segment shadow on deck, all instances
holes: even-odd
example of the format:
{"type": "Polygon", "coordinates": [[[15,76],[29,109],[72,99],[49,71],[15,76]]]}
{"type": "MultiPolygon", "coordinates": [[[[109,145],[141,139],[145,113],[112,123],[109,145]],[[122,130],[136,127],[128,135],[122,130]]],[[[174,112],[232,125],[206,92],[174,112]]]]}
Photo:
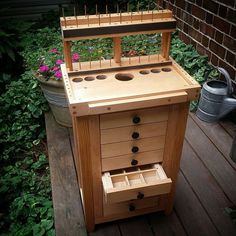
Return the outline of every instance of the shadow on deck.
{"type": "MultiPolygon", "coordinates": [[[[173,213],[167,217],[162,212],[149,214],[134,218],[121,220],[109,223],[98,225],[95,232],[88,234],[91,236],[107,235],[108,236],[124,236],[133,235],[137,236],[170,235],[208,235],[210,236],[221,235],[231,236],[236,235],[236,228],[229,216],[225,213],[225,208],[236,205],[236,164],[230,159],[229,154],[232,142],[232,137],[236,126],[228,121],[223,121],[213,124],[209,124],[202,122],[193,114],[189,114],[187,127],[181,162],[181,168],[179,174],[175,199],[175,204],[173,213]]],[[[46,124],[51,178],[55,220],[55,225],[57,236],[62,236],[87,235],[84,224],[83,213],[73,158],[73,145],[72,130],[58,126],[50,113],[46,115],[46,124]]]]}

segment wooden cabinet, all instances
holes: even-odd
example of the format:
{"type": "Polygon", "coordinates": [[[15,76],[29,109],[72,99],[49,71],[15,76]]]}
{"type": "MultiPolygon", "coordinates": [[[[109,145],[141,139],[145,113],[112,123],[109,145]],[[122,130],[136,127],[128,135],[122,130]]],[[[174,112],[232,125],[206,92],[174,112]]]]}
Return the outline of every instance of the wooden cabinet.
{"type": "MultiPolygon", "coordinates": [[[[161,210],[168,214],[172,211],[176,183],[190,101],[198,98],[200,90],[200,85],[178,65],[169,55],[171,33],[175,30],[176,22],[170,10],[153,10],[146,11],[121,13],[118,18],[117,13],[86,16],[67,17],[61,18],[61,26],[64,45],[65,63],[61,65],[63,79],[73,121],[73,129],[75,140],[75,161],[81,193],[86,224],[88,231],[92,231],[96,224],[161,210]],[[93,61],[86,61],[72,62],[70,44],[72,40],[99,38],[107,37],[113,38],[113,58],[106,58],[93,61]],[[142,55],[138,54],[133,57],[122,56],[121,40],[123,36],[143,34],[159,34],[161,43],[158,53],[150,55],[142,55]]],[[[153,47],[157,46],[154,42],[153,47]]]]}
{"type": "Polygon", "coordinates": [[[93,230],[95,224],[142,214],[159,210],[164,210],[167,214],[171,212],[173,204],[175,188],[179,166],[185,129],[186,121],[188,113],[189,102],[143,109],[91,116],[73,117],[76,150],[78,151],[78,156],[76,156],[76,164],[79,176],[86,221],[89,230],[93,230]],[[138,116],[141,120],[137,123],[133,122],[134,117],[138,116]],[[139,133],[139,137],[131,137],[134,132],[139,133]]]}

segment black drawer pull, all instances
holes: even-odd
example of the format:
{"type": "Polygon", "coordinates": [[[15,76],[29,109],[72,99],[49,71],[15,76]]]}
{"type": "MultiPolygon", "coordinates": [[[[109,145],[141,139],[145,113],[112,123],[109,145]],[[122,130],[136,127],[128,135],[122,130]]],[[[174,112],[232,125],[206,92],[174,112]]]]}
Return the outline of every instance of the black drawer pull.
{"type": "Polygon", "coordinates": [[[139,116],[134,116],[133,119],[133,123],[136,124],[140,123],[141,120],[139,116]]]}
{"type": "Polygon", "coordinates": [[[135,205],[134,204],[130,204],[129,207],[129,211],[135,211],[135,205]]]}
{"type": "Polygon", "coordinates": [[[134,139],[138,139],[139,137],[139,133],[137,132],[133,132],[132,135],[133,140],[134,139]]]}
{"type": "Polygon", "coordinates": [[[137,199],[143,199],[144,198],[144,194],[142,192],[138,192],[137,199]]]}
{"type": "Polygon", "coordinates": [[[137,153],[139,150],[139,148],[137,146],[133,146],[131,150],[133,153],[137,153]]]}
{"type": "Polygon", "coordinates": [[[138,163],[138,161],[134,159],[132,159],[131,164],[133,166],[137,165],[138,163]]]}

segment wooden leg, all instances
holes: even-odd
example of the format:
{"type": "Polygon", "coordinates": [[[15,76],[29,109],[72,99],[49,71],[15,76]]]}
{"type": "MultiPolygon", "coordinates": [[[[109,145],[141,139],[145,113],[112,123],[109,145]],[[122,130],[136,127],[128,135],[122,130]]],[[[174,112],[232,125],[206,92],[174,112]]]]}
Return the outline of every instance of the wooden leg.
{"type": "Polygon", "coordinates": [[[71,54],[70,41],[64,41],[64,50],[65,60],[66,66],[70,72],[71,70],[72,72],[73,68],[71,54]]]}
{"type": "Polygon", "coordinates": [[[173,207],[176,184],[179,168],[181,155],[185,132],[187,119],[189,110],[189,102],[181,103],[170,106],[169,115],[168,125],[166,139],[168,143],[166,143],[164,152],[163,167],[168,177],[172,179],[172,186],[171,191],[168,195],[166,201],[166,207],[165,212],[167,215],[171,213],[173,207]]]}

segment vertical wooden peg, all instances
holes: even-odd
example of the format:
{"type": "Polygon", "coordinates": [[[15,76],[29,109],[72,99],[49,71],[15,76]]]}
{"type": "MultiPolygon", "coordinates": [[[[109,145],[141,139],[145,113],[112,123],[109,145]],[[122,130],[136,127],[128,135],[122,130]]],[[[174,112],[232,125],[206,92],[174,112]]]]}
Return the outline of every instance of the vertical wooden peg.
{"type": "Polygon", "coordinates": [[[96,15],[98,15],[98,8],[96,3],[95,7],[96,11],[96,15]]]}
{"type": "Polygon", "coordinates": [[[122,24],[122,12],[120,10],[120,24],[122,24]]]}
{"type": "Polygon", "coordinates": [[[71,53],[70,41],[64,41],[63,43],[64,49],[63,47],[65,58],[65,62],[66,66],[70,72],[71,71],[73,70],[73,66],[72,62],[71,53]]]}
{"type": "Polygon", "coordinates": [[[108,6],[106,4],[106,15],[108,15],[108,6]]]}
{"type": "Polygon", "coordinates": [[[66,29],[67,25],[65,14],[64,8],[62,8],[62,13],[64,21],[64,25],[66,29]]]}
{"type": "Polygon", "coordinates": [[[114,59],[116,63],[121,63],[121,38],[119,37],[115,37],[113,38],[114,46],[114,59]]]}
{"type": "Polygon", "coordinates": [[[84,5],[84,14],[86,17],[87,13],[87,7],[88,6],[84,5]]]}

